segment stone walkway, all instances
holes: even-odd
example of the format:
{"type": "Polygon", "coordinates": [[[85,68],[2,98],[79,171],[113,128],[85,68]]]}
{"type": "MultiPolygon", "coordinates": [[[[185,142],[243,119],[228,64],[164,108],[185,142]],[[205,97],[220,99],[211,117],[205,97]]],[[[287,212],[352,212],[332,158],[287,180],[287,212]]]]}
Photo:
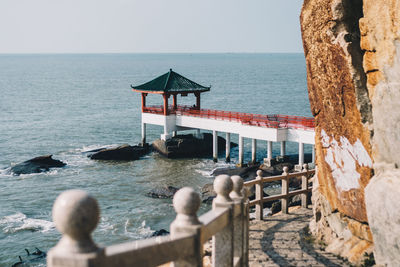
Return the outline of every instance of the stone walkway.
{"type": "Polygon", "coordinates": [[[292,214],[283,214],[265,217],[264,221],[259,221],[251,220],[250,225],[249,264],[249,266],[341,266],[351,266],[348,262],[330,253],[324,251],[320,246],[313,244],[307,232],[307,227],[312,216],[312,209],[299,208],[289,212],[292,214]]]}

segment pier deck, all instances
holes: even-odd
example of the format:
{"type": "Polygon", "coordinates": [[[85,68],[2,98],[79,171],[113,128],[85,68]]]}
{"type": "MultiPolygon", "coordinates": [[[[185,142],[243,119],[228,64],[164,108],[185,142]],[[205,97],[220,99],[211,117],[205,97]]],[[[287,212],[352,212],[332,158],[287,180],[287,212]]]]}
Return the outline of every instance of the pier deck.
{"type": "MultiPolygon", "coordinates": [[[[279,115],[275,114],[269,115],[265,115],[227,111],[206,109],[199,109],[195,107],[181,106],[169,106],[167,115],[165,115],[166,108],[162,106],[145,106],[142,110],[142,142],[145,143],[146,137],[146,124],[150,124],[164,126],[164,131],[160,138],[166,140],[172,137],[177,131],[190,130],[197,130],[200,137],[200,130],[207,130],[213,132],[215,142],[217,139],[218,132],[222,132],[226,133],[227,144],[230,144],[230,134],[237,134],[239,137],[239,164],[243,164],[243,138],[248,138],[252,139],[252,144],[253,154],[252,161],[255,161],[256,149],[256,140],[263,140],[268,142],[268,153],[267,158],[272,160],[272,142],[281,142],[281,156],[285,156],[285,142],[295,142],[299,143],[299,165],[301,166],[304,162],[304,144],[309,144],[314,145],[315,141],[314,124],[314,118],[295,116],[279,115]]],[[[226,148],[227,159],[231,158],[229,153],[230,147],[226,148]]],[[[217,152],[214,148],[214,160],[217,160],[217,152]]],[[[218,145],[214,143],[215,149],[218,145]]]]}

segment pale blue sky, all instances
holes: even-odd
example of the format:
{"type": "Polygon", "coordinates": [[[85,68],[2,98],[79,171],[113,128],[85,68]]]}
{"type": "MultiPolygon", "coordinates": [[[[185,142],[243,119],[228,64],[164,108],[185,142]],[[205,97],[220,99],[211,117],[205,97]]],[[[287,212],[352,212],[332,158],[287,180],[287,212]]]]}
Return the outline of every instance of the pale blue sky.
{"type": "Polygon", "coordinates": [[[303,52],[299,22],[299,15],[303,0],[140,0],[0,0],[0,53],[127,53],[160,52],[171,53],[220,52],[303,52]]]}

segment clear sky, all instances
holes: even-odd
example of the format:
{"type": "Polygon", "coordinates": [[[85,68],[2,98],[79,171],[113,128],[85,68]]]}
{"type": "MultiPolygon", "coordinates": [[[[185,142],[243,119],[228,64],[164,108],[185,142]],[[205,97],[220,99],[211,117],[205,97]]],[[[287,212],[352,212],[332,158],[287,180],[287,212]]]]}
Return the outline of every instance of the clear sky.
{"type": "Polygon", "coordinates": [[[299,15],[303,0],[0,0],[0,53],[130,53],[157,52],[176,53],[215,52],[303,52],[299,22],[299,15]]]}

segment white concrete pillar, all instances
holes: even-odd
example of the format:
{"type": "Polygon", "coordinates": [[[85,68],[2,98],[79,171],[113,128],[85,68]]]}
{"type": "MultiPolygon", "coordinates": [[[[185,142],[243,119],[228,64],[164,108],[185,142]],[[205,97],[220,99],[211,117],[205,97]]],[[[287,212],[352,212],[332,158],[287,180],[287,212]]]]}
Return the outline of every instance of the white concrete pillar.
{"type": "Polygon", "coordinates": [[[142,144],[143,146],[146,142],[146,123],[142,123],[142,144]]]}
{"type": "Polygon", "coordinates": [[[267,157],[268,159],[272,159],[272,141],[267,141],[267,157]]]}
{"type": "Polygon", "coordinates": [[[280,146],[281,144],[281,150],[280,154],[281,156],[285,156],[286,154],[286,141],[281,141],[280,146]]]}
{"type": "Polygon", "coordinates": [[[300,142],[299,143],[299,165],[302,166],[303,166],[304,162],[304,144],[300,142]]]}
{"type": "Polygon", "coordinates": [[[254,164],[256,161],[257,144],[257,140],[256,139],[252,139],[252,163],[254,164]]]}
{"type": "Polygon", "coordinates": [[[201,138],[201,134],[200,129],[197,129],[196,132],[196,137],[200,139],[201,138]]]}
{"type": "Polygon", "coordinates": [[[177,131],[173,131],[172,133],[172,137],[175,137],[177,135],[177,131]]]}
{"type": "Polygon", "coordinates": [[[244,153],[243,144],[244,146],[243,138],[240,134],[239,137],[239,160],[238,164],[241,166],[243,165],[244,157],[244,153]]]}
{"type": "Polygon", "coordinates": [[[216,162],[218,161],[218,133],[217,131],[213,131],[213,161],[216,162]]]}
{"type": "Polygon", "coordinates": [[[312,145],[312,163],[315,163],[315,145],[312,145]]]}
{"type": "Polygon", "coordinates": [[[230,133],[226,133],[226,162],[230,162],[230,141],[231,143],[230,138],[230,133]]]}

